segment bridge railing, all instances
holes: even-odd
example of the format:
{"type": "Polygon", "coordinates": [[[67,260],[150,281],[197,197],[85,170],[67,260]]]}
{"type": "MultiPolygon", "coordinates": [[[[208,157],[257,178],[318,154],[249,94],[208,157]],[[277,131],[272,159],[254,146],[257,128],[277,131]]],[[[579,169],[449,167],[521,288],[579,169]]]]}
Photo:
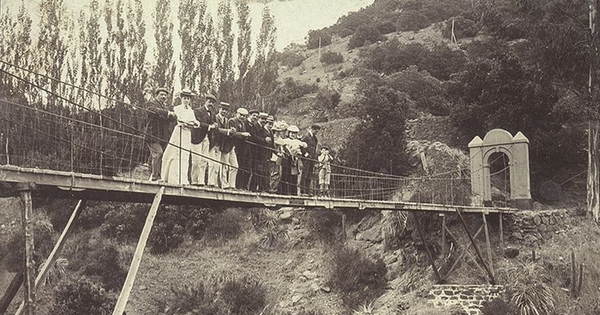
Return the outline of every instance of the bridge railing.
{"type": "MultiPolygon", "coordinates": [[[[41,78],[33,73],[22,71],[16,74],[0,66],[0,85],[10,85],[16,88],[8,95],[0,95],[0,163],[32,168],[39,168],[72,172],[149,180],[149,153],[146,143],[152,137],[146,130],[149,111],[141,106],[136,106],[71,86],[59,86],[59,91],[52,90],[50,78],[41,78]]],[[[445,177],[404,177],[378,173],[332,164],[329,191],[320,191],[318,166],[314,168],[310,186],[302,187],[299,176],[292,179],[282,179],[280,185],[295,186],[294,194],[300,186],[299,192],[312,195],[365,200],[398,200],[431,203],[469,205],[470,181],[459,171],[445,177]]],[[[245,172],[260,176],[253,170],[239,169],[238,176],[245,172]]],[[[213,163],[222,163],[206,156],[213,163]]],[[[291,193],[280,189],[279,193],[291,193]]]]}

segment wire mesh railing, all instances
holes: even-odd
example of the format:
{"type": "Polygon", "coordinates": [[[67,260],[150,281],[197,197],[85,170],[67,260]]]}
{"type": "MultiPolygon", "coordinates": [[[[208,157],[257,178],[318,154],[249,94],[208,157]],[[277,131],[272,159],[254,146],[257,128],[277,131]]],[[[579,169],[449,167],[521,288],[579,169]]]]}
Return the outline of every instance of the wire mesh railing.
{"type": "MultiPolygon", "coordinates": [[[[13,87],[10,94],[0,96],[0,141],[0,164],[9,164],[25,167],[149,180],[150,174],[148,142],[156,139],[146,130],[149,110],[139,105],[135,106],[68,84],[56,91],[52,90],[50,83],[53,79],[22,70],[16,74],[5,65],[0,65],[0,84],[13,87]]],[[[224,172],[234,167],[242,180],[237,185],[231,182],[233,188],[292,195],[303,194],[311,196],[368,200],[389,200],[460,205],[470,205],[470,180],[460,172],[449,173],[442,177],[404,177],[378,173],[331,164],[327,176],[329,185],[324,187],[320,178],[324,175],[319,161],[302,156],[278,155],[276,159],[256,160],[258,156],[271,156],[280,151],[247,140],[242,145],[250,148],[254,155],[237,154],[238,168],[210,155],[201,155],[210,166],[224,172]],[[313,164],[312,171],[307,175],[310,169],[309,164],[313,164]],[[305,165],[303,171],[297,164],[305,165]],[[256,154],[262,150],[264,154],[256,154]]],[[[198,153],[179,143],[169,143],[187,158],[198,153]]],[[[189,183],[190,169],[180,170],[182,175],[179,184],[189,183]]]]}

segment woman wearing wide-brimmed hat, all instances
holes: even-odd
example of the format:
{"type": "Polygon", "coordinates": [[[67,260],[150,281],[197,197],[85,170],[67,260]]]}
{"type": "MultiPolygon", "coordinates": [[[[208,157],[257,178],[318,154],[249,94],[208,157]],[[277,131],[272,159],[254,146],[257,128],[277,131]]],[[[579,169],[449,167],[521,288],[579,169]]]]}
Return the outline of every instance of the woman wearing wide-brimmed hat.
{"type": "Polygon", "coordinates": [[[176,106],[172,109],[177,117],[177,124],[172,133],[167,147],[163,156],[161,174],[162,180],[168,183],[181,184],[189,185],[188,176],[189,160],[191,149],[191,129],[200,125],[199,121],[197,120],[191,107],[191,99],[194,95],[189,89],[185,89],[180,92],[181,105],[176,106]]]}

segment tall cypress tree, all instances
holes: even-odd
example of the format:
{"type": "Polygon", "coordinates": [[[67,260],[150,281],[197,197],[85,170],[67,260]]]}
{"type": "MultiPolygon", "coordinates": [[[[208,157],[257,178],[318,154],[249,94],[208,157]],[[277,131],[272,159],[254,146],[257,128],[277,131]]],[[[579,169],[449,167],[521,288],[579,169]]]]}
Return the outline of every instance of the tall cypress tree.
{"type": "Polygon", "coordinates": [[[219,43],[217,47],[219,47],[217,67],[218,74],[219,94],[222,99],[231,99],[233,87],[233,50],[234,36],[232,30],[232,10],[230,0],[222,0],[219,5],[218,12],[218,35],[219,43]]]}
{"type": "Polygon", "coordinates": [[[146,28],[143,11],[143,6],[141,0],[131,0],[128,2],[127,15],[127,31],[125,41],[127,49],[125,60],[126,60],[126,69],[127,77],[122,81],[126,82],[125,94],[133,104],[142,104],[145,100],[146,85],[149,75],[149,69],[146,68],[146,61],[147,45],[145,40],[146,28]]]}
{"type": "Polygon", "coordinates": [[[179,34],[181,41],[181,53],[180,58],[181,62],[180,77],[181,86],[196,90],[195,74],[197,73],[196,56],[201,52],[199,51],[202,33],[198,32],[198,28],[203,28],[199,23],[205,14],[206,8],[206,4],[197,0],[181,0],[179,6],[178,18],[180,23],[179,34]]]}
{"type": "Polygon", "coordinates": [[[252,52],[251,29],[251,19],[249,15],[249,8],[246,0],[236,0],[236,5],[238,18],[237,22],[238,26],[237,49],[238,77],[235,90],[237,101],[244,103],[246,102],[244,91],[250,65],[252,52]]]}
{"type": "Polygon", "coordinates": [[[169,0],[158,0],[156,4],[156,8],[153,15],[154,19],[154,35],[156,42],[156,47],[154,52],[156,63],[153,72],[153,80],[157,86],[168,87],[172,87],[175,70],[175,64],[173,60],[173,43],[172,39],[173,25],[171,21],[171,4],[169,0]]]}

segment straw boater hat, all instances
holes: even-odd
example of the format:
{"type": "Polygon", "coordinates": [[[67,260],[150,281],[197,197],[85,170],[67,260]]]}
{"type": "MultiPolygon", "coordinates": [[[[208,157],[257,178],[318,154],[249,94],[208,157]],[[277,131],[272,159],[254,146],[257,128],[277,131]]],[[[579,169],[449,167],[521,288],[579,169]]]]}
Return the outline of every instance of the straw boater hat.
{"type": "Polygon", "coordinates": [[[288,127],[288,124],[283,120],[279,121],[274,122],[273,126],[271,129],[275,131],[286,131],[288,127]]]}
{"type": "Polygon", "coordinates": [[[206,94],[208,95],[205,95],[206,100],[211,100],[215,102],[217,101],[215,96],[211,94],[206,94]]]}
{"type": "Polygon", "coordinates": [[[169,90],[166,88],[164,87],[160,87],[155,90],[155,94],[160,94],[158,93],[163,92],[169,94],[169,90]]]}
{"type": "Polygon", "coordinates": [[[236,112],[242,115],[248,115],[248,110],[244,108],[241,107],[237,109],[236,112]]]}
{"type": "Polygon", "coordinates": [[[195,95],[190,91],[192,90],[187,89],[183,89],[180,93],[180,97],[187,96],[192,97],[195,95]]]}
{"type": "Polygon", "coordinates": [[[300,132],[300,131],[298,127],[294,125],[290,125],[287,129],[288,132],[296,132],[296,133],[300,132]]]}

